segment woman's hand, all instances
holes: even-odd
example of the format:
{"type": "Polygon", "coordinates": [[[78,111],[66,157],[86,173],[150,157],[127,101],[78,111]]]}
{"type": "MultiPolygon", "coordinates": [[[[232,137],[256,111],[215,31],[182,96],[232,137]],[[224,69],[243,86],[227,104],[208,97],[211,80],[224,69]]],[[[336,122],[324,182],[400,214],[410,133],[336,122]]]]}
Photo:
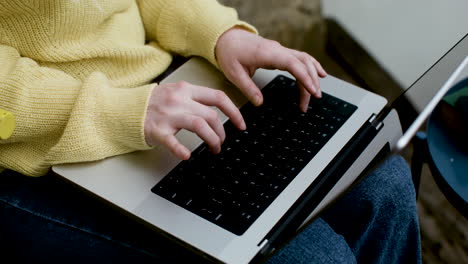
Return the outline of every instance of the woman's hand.
{"type": "Polygon", "coordinates": [[[215,106],[228,116],[235,126],[242,130],[246,129],[246,125],[240,112],[233,102],[228,98],[224,92],[217,90],[190,84],[186,82],[180,82],[173,84],[165,84],[155,87],[150,98],[144,129],[146,141],[150,145],[162,144],[166,147],[179,158],[185,160],[189,159],[190,155],[190,151],[176,139],[175,134],[181,129],[186,129],[196,134],[206,142],[214,153],[219,153],[221,150],[221,145],[225,138],[225,133],[223,125],[216,111],[210,107],[215,106]]]}
{"type": "Polygon", "coordinates": [[[216,55],[219,66],[229,80],[238,87],[251,102],[255,105],[261,105],[263,101],[263,97],[260,90],[251,79],[255,72],[259,68],[286,70],[296,77],[300,90],[300,108],[305,112],[309,103],[311,94],[317,97],[321,96],[319,77],[325,77],[327,74],[320,64],[311,56],[306,53],[286,48],[274,41],[266,39],[240,28],[235,27],[224,33],[219,39],[216,48],[216,55]]]}

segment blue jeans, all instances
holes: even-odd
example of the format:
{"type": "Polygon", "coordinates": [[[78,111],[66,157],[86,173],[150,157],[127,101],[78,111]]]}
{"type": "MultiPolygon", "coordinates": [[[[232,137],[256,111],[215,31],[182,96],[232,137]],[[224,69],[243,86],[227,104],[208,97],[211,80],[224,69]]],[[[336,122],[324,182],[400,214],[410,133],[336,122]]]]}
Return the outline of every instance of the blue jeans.
{"type": "MultiPolygon", "coordinates": [[[[36,263],[89,262],[93,263],[99,261],[123,263],[201,263],[203,259],[155,232],[97,199],[63,181],[54,175],[35,178],[26,177],[10,171],[0,173],[0,252],[4,260],[11,256],[18,263],[29,261],[36,263]]],[[[420,237],[415,197],[415,193],[407,163],[400,156],[394,156],[385,161],[380,167],[364,179],[284,247],[271,257],[266,263],[421,263],[420,237]]]]}

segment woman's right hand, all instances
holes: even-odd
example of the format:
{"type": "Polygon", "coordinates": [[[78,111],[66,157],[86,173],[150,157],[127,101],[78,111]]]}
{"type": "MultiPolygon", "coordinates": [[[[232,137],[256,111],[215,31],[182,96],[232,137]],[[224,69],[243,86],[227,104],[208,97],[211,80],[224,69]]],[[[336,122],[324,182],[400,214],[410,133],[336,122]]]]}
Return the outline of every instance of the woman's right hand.
{"type": "Polygon", "coordinates": [[[191,83],[183,82],[160,85],[154,88],[152,93],[150,99],[144,126],[144,130],[146,142],[151,146],[160,144],[166,147],[179,158],[185,160],[190,158],[190,151],[176,139],[175,135],[179,130],[184,129],[188,130],[196,134],[208,144],[213,153],[219,153],[221,150],[221,146],[226,137],[223,125],[217,113],[211,106],[214,106],[221,110],[231,121],[236,127],[242,130],[246,130],[246,125],[242,116],[239,110],[224,92],[217,90],[190,84],[191,83]]]}

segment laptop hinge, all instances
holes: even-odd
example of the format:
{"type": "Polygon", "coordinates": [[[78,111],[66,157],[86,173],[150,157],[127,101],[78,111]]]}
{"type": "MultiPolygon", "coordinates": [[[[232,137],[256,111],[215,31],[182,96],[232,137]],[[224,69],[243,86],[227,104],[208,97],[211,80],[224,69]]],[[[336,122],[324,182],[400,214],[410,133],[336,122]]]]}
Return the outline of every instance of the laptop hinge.
{"type": "Polygon", "coordinates": [[[276,225],[270,233],[265,238],[262,242],[266,240],[270,241],[262,248],[263,257],[270,254],[291,238],[296,231],[333,187],[347,170],[352,165],[356,158],[356,153],[362,153],[383,126],[374,113],[367,121],[322,172],[276,225]]]}
{"type": "Polygon", "coordinates": [[[382,128],[384,124],[381,120],[382,119],[378,118],[376,114],[372,114],[368,120],[367,122],[369,122],[378,132],[382,128]]]}
{"type": "Polygon", "coordinates": [[[259,250],[263,253],[262,251],[264,250],[266,245],[267,245],[268,241],[267,239],[263,239],[265,240],[261,240],[263,241],[259,243],[258,246],[261,250],[259,250]]]}

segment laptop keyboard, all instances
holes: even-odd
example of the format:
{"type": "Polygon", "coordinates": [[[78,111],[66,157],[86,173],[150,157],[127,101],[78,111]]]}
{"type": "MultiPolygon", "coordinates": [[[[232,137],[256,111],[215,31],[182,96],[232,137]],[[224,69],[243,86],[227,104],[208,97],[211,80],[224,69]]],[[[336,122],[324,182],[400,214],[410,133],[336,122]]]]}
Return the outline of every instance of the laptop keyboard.
{"type": "Polygon", "coordinates": [[[250,226],[318,152],[358,107],[322,92],[322,99],[311,98],[307,113],[301,112],[299,108],[299,91],[294,80],[280,75],[267,85],[262,91],[264,95],[264,104],[258,108],[248,103],[240,109],[248,129],[240,132],[229,120],[224,125],[227,135],[220,154],[212,154],[205,143],[196,149],[189,160],[183,161],[156,185],[152,188],[152,192],[237,235],[242,235],[250,226]]]}

